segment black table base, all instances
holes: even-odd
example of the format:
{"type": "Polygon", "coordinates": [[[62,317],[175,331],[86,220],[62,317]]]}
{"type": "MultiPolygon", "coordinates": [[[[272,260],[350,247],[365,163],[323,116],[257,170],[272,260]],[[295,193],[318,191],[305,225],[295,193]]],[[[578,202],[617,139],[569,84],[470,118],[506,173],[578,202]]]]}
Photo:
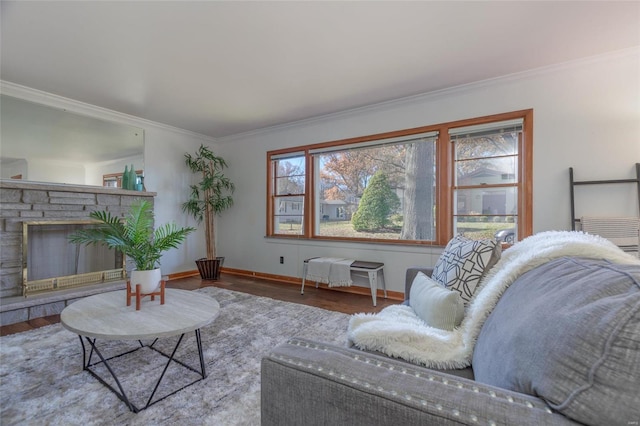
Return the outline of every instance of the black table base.
{"type": "Polygon", "coordinates": [[[128,398],[124,389],[118,378],[110,366],[108,361],[112,360],[137,351],[146,346],[139,340],[140,347],[106,358],[102,354],[96,346],[96,340],[85,336],[84,338],[90,347],[86,346],[82,336],[79,336],[82,347],[83,355],[83,370],[87,371],[101,383],[109,389],[121,400],[125,403],[132,412],[137,413],[174,394],[206,378],[206,372],[201,339],[200,330],[196,328],[195,333],[200,365],[200,370],[195,369],[181,361],[174,358],[175,354],[184,338],[185,334],[181,334],[170,356],[169,355],[154,347],[158,339],[156,339],[147,347],[167,358],[167,362],[150,395],[145,406],[139,408],[128,398]],[[180,365],[185,368],[198,374],[199,378],[164,396],[155,400],[153,399],[158,388],[163,379],[168,368],[172,361],[180,365]],[[103,363],[106,368],[115,381],[117,389],[112,386],[108,383],[95,371],[94,367],[103,363]],[[94,353],[99,357],[100,361],[92,362],[94,353]]]}

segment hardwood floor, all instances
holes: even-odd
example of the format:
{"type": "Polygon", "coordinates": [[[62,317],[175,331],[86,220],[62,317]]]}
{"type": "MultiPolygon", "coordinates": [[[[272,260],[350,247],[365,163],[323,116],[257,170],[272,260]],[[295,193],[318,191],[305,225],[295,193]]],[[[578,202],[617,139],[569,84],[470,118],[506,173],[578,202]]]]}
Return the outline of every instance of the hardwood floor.
{"type": "MultiPolygon", "coordinates": [[[[172,288],[191,290],[208,286],[212,286],[290,302],[304,304],[344,313],[351,314],[362,312],[377,312],[387,306],[400,303],[400,300],[377,298],[377,307],[373,307],[371,296],[350,293],[322,288],[316,289],[313,284],[305,286],[305,295],[300,295],[300,286],[289,283],[284,283],[263,279],[232,275],[223,273],[219,281],[205,281],[197,277],[190,277],[167,281],[167,287],[172,288]]],[[[39,318],[28,321],[0,327],[0,336],[22,332],[48,325],[58,323],[61,315],[53,315],[47,317],[39,318]]]]}

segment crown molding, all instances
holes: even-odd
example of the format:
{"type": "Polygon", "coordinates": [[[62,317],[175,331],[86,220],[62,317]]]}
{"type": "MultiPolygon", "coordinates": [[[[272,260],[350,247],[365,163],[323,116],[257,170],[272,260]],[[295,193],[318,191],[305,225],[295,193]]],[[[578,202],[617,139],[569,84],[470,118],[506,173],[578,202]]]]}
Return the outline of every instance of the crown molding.
{"type": "Polygon", "coordinates": [[[152,127],[201,139],[210,142],[222,144],[270,132],[280,131],[291,128],[296,128],[337,119],[342,119],[368,112],[433,100],[461,93],[485,88],[504,83],[523,80],[543,75],[593,64],[631,56],[640,57],[640,45],[630,48],[619,50],[566,62],[533,69],[438,90],[390,100],[282,124],[260,128],[255,130],[217,138],[115,111],[2,80],[0,80],[0,93],[80,114],[96,118],[109,120],[139,127],[152,127]]]}
{"type": "Polygon", "coordinates": [[[25,100],[70,112],[94,118],[111,121],[132,126],[145,128],[152,127],[201,139],[211,142],[215,142],[214,138],[198,133],[127,114],[68,98],[46,92],[36,89],[6,81],[0,79],[0,93],[25,100]]]}
{"type": "Polygon", "coordinates": [[[309,118],[288,123],[281,124],[223,137],[215,139],[219,143],[228,143],[232,141],[261,134],[266,132],[279,131],[342,118],[346,118],[368,112],[416,103],[420,103],[475,90],[482,89],[504,83],[528,79],[561,71],[583,67],[591,64],[605,62],[615,59],[634,56],[640,57],[640,45],[635,47],[618,50],[602,54],[514,73],[433,91],[395,99],[309,118]]]}

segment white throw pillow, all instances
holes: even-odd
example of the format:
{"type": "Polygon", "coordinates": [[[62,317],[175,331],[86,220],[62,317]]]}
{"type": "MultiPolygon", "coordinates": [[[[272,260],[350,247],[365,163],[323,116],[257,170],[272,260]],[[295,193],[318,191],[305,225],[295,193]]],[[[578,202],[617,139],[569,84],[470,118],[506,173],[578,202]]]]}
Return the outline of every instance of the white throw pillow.
{"type": "Polygon", "coordinates": [[[452,291],[447,289],[439,283],[426,276],[423,272],[419,272],[411,285],[409,303],[417,315],[429,325],[436,328],[447,330],[452,330],[460,324],[464,316],[464,302],[458,292],[452,291]]]}
{"type": "Polygon", "coordinates": [[[458,234],[450,241],[434,266],[432,277],[447,288],[459,292],[466,304],[470,301],[479,283],[488,270],[499,260],[501,253],[501,245],[494,240],[472,240],[458,234]]]}

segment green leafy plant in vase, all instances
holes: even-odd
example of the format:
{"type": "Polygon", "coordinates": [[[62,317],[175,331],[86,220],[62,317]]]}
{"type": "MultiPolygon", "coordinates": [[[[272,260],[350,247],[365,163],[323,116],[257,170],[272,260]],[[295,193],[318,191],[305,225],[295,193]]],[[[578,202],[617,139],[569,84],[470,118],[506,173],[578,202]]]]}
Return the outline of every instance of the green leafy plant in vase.
{"type": "Polygon", "coordinates": [[[216,256],[215,237],[215,216],[233,205],[232,195],[235,190],[235,186],[223,172],[228,166],[223,158],[215,155],[210,149],[202,144],[194,155],[185,153],[185,162],[191,171],[198,176],[199,182],[190,186],[191,190],[190,197],[182,206],[183,211],[188,213],[200,223],[204,221],[205,227],[206,253],[207,257],[195,260],[202,278],[217,280],[224,257],[216,256]]]}
{"type": "Polygon", "coordinates": [[[130,280],[133,288],[137,284],[141,284],[141,290],[143,294],[148,294],[153,292],[159,287],[161,279],[160,264],[160,258],[165,251],[177,248],[183,243],[189,233],[193,232],[196,228],[188,227],[178,228],[175,223],[168,223],[154,229],[154,214],[152,204],[145,200],[138,200],[133,203],[123,219],[119,218],[106,211],[95,211],[90,213],[90,217],[97,222],[95,226],[77,231],[68,237],[71,243],[88,245],[97,244],[104,244],[110,248],[118,250],[131,259],[135,265],[135,269],[131,273],[130,280]]]}

